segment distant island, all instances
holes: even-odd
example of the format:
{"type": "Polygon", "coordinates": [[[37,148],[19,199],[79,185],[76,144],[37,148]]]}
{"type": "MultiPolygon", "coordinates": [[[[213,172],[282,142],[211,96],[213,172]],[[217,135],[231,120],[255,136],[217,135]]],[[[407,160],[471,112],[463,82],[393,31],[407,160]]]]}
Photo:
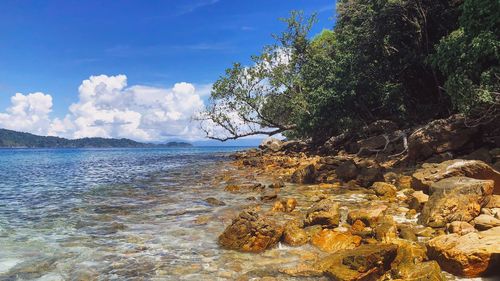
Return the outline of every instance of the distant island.
{"type": "Polygon", "coordinates": [[[124,138],[119,139],[109,138],[101,138],[97,137],[89,138],[71,139],[49,136],[40,136],[28,133],[20,132],[4,129],[0,129],[0,148],[136,148],[159,147],[170,147],[181,148],[192,147],[192,144],[185,142],[170,142],[161,144],[143,143],[124,138]]]}

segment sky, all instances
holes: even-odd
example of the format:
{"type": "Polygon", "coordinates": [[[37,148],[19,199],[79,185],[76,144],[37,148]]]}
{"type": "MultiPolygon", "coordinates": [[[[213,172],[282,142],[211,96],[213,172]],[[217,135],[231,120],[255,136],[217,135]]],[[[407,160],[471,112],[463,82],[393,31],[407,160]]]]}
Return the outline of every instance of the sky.
{"type": "Polygon", "coordinates": [[[285,29],[279,18],[288,17],[290,10],[302,10],[307,14],[318,13],[318,21],[312,33],[333,27],[335,0],[163,0],[83,1],[63,0],[31,1],[1,0],[0,5],[0,127],[43,135],[52,135],[70,138],[91,137],[123,137],[141,141],[163,141],[171,139],[202,140],[204,135],[191,117],[207,103],[211,85],[234,62],[250,63],[250,56],[259,53],[264,45],[274,43],[271,35],[285,29]]]}

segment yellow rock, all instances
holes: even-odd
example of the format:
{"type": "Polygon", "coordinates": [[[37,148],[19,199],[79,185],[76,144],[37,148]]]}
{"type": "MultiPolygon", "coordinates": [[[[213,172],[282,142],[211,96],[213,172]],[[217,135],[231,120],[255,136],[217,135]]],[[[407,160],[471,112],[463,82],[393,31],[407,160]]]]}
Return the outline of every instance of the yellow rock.
{"type": "Polygon", "coordinates": [[[311,243],[318,248],[324,251],[329,252],[334,252],[345,249],[351,249],[355,248],[360,245],[362,239],[360,236],[354,235],[347,233],[338,232],[333,230],[328,229],[324,229],[314,235],[311,239],[311,243]]]}

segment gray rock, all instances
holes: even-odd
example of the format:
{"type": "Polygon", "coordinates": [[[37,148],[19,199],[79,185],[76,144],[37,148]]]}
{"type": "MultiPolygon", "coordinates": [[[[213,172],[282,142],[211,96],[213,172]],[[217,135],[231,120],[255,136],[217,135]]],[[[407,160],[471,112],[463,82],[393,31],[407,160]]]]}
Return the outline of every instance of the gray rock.
{"type": "Polygon", "coordinates": [[[431,186],[431,194],[428,201],[425,205],[419,218],[419,223],[433,227],[443,227],[448,223],[455,221],[461,221],[470,222],[480,214],[480,210],[489,200],[493,191],[493,181],[489,180],[480,180],[464,177],[450,177],[435,183],[431,186]]]}
{"type": "Polygon", "coordinates": [[[280,151],[283,145],[283,143],[282,141],[272,137],[267,137],[269,138],[264,139],[260,145],[259,146],[260,149],[265,150],[270,150],[275,152],[280,151]]]}
{"type": "Polygon", "coordinates": [[[500,226],[500,220],[490,215],[482,214],[480,215],[474,219],[475,227],[479,230],[487,230],[491,228],[500,226]]]}

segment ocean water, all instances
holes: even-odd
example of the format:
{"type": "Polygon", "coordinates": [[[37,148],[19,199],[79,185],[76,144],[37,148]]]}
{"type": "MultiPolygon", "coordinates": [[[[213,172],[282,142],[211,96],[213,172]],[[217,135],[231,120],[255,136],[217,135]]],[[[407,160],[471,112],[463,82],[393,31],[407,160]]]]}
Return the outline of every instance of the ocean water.
{"type": "MultiPolygon", "coordinates": [[[[207,280],[214,279],[217,268],[211,269],[212,261],[219,258],[216,238],[204,231],[207,227],[193,221],[201,214],[213,211],[202,199],[214,195],[211,182],[230,152],[243,149],[242,147],[199,147],[201,148],[150,149],[0,149],[0,280],[207,280]]],[[[214,233],[220,231],[220,226],[215,226],[214,233]]]]}

